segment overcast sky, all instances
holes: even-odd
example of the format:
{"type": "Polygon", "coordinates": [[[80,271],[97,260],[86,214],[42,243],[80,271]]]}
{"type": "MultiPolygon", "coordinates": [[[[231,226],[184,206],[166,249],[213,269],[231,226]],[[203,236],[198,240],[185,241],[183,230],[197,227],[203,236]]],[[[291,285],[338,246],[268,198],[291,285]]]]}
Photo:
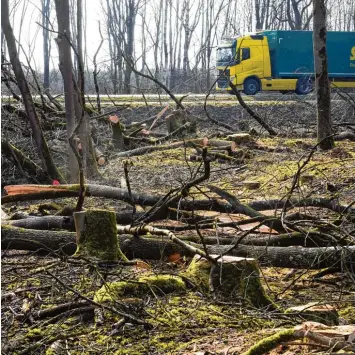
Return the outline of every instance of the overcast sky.
{"type": "MultiPolygon", "coordinates": [[[[10,16],[13,24],[15,35],[22,45],[25,52],[32,54],[32,59],[31,63],[39,72],[43,67],[43,52],[42,27],[37,23],[41,23],[41,0],[9,0],[12,11],[10,16]]],[[[98,21],[100,21],[103,35],[106,38],[105,14],[100,0],[85,0],[87,16],[85,33],[86,37],[88,59],[87,66],[92,67],[92,59],[100,42],[100,37],[98,29],[98,21]]],[[[135,38],[136,56],[140,56],[141,48],[140,41],[141,25],[141,18],[138,14],[136,21],[136,31],[135,38]]],[[[51,53],[51,68],[58,68],[58,56],[57,47],[54,41],[56,34],[52,32],[51,53]]],[[[108,43],[106,40],[97,59],[102,65],[109,64],[109,57],[108,43]]],[[[152,16],[155,0],[148,0],[147,17],[151,16],[152,21],[148,21],[148,25],[151,26],[150,31],[153,35],[156,30],[156,24],[152,16]]],[[[200,42],[199,31],[196,31],[196,35],[192,39],[190,47],[190,57],[193,62],[195,56],[194,49],[200,48],[200,42]]],[[[54,0],[51,0],[52,11],[50,17],[54,27],[56,30],[56,17],[54,0]]],[[[148,64],[152,64],[152,52],[147,57],[148,64]]],[[[21,59],[25,64],[26,60],[25,57],[21,54],[21,59]]],[[[242,7],[245,0],[238,0],[242,7]]],[[[213,60],[216,53],[213,50],[213,60]]],[[[244,21],[239,18],[238,21],[244,21]]],[[[217,45],[216,41],[213,45],[217,45]]],[[[174,17],[171,21],[174,21],[174,17]]]]}
{"type": "MultiPolygon", "coordinates": [[[[36,69],[41,70],[43,67],[43,49],[42,28],[39,24],[41,23],[41,0],[10,0],[10,6],[15,5],[11,14],[11,19],[13,26],[16,39],[20,41],[26,53],[32,53],[33,57],[32,66],[35,61],[36,69]]],[[[87,0],[87,19],[86,34],[87,52],[90,60],[91,60],[100,42],[100,37],[98,29],[98,21],[101,21],[101,26],[103,29],[103,34],[105,37],[105,31],[104,14],[99,0],[87,0]]],[[[57,36],[52,32],[51,51],[51,67],[58,67],[58,54],[56,45],[53,39],[57,36]]],[[[108,59],[109,55],[107,46],[103,45],[98,60],[108,59]]],[[[55,6],[53,0],[52,1],[51,21],[55,29],[57,29],[55,17],[55,6]]],[[[25,61],[23,54],[20,60],[25,61]]],[[[92,62],[88,62],[90,67],[92,62]]]]}

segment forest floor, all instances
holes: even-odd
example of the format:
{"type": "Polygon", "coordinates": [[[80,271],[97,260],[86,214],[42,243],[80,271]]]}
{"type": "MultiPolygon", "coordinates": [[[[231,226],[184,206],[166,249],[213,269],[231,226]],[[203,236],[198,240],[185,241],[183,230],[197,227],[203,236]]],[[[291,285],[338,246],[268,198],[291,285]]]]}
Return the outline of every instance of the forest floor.
{"type": "MultiPolygon", "coordinates": [[[[355,285],[346,273],[335,273],[322,277],[315,277],[322,270],[293,270],[261,265],[261,281],[269,297],[280,307],[274,312],[247,306],[241,300],[215,297],[200,290],[192,290],[182,295],[176,294],[160,295],[150,294],[139,298],[131,296],[121,300],[120,309],[150,323],[153,329],[128,322],[121,328],[117,327],[120,317],[108,311],[104,311],[104,320],[98,321],[99,315],[91,308],[82,313],[69,312],[42,318],[39,312],[66,303],[92,299],[103,282],[96,270],[89,268],[86,264],[72,258],[12,250],[2,250],[2,353],[38,354],[241,354],[258,341],[283,329],[302,323],[302,317],[283,313],[288,307],[314,302],[319,305],[330,304],[338,310],[340,324],[355,324],[355,285]]],[[[218,160],[212,162],[209,183],[228,191],[244,203],[257,200],[283,199],[289,191],[300,163],[307,157],[316,144],[314,108],[309,102],[291,104],[262,105],[256,109],[281,133],[278,137],[270,138],[238,107],[211,105],[206,107],[213,116],[243,130],[256,129],[258,134],[253,137],[253,144],[240,146],[249,151],[249,157],[241,165],[218,160]],[[260,187],[252,190],[245,187],[244,181],[259,181],[260,187]]],[[[343,205],[351,204],[355,199],[355,142],[347,141],[336,142],[336,148],[327,152],[316,151],[301,173],[312,177],[297,187],[294,193],[299,196],[331,197],[343,205]],[[329,185],[334,186],[336,191],[329,191],[329,185]]],[[[183,147],[130,158],[129,178],[132,190],[153,195],[164,193],[190,179],[200,166],[201,162],[191,162],[188,157],[196,152],[192,148],[183,147]]],[[[123,158],[116,158],[112,146],[110,128],[106,122],[95,121],[98,148],[106,153],[107,164],[100,168],[102,179],[91,182],[120,187],[124,179],[123,158]]],[[[9,215],[22,211],[37,216],[54,213],[44,206],[54,201],[41,201],[7,203],[2,209],[9,215]]],[[[58,164],[64,169],[66,164],[64,132],[60,127],[46,133],[50,147],[58,164]]],[[[282,344],[267,354],[326,354],[322,347],[301,342],[290,344],[282,344]]],[[[137,122],[157,113],[162,107],[117,108],[117,112],[123,123],[137,122]]],[[[144,267],[125,266],[109,271],[105,282],[135,280],[148,271],[144,267]]],[[[185,258],[180,264],[146,260],[150,273],[174,275],[186,269],[190,260],[185,258]]],[[[84,208],[101,208],[122,211],[128,207],[123,202],[91,197],[85,199],[84,208]]],[[[354,110],[339,103],[333,106],[339,127],[355,124],[354,110]]],[[[199,123],[200,136],[218,136],[223,130],[204,119],[199,123]]],[[[22,181],[17,170],[3,160],[2,181],[22,181]]],[[[243,215],[195,211],[201,215],[216,218],[224,222],[241,220],[243,215]]],[[[298,207],[292,211],[331,219],[332,213],[312,207],[298,207]]],[[[28,154],[34,153],[26,138],[17,133],[11,139],[28,154]]],[[[201,199],[206,192],[203,184],[198,188],[193,188],[190,195],[201,199]]],[[[231,228],[218,228],[219,236],[232,237],[236,230],[231,228]]],[[[56,201],[60,207],[75,204],[75,199],[67,198],[56,201]]],[[[192,106],[192,114],[204,117],[202,106],[192,106]]],[[[160,225],[180,226],[180,221],[159,221],[160,225]]],[[[217,229],[202,230],[204,236],[216,236],[217,229]]],[[[2,121],[3,132],[10,123],[2,121]]],[[[175,232],[176,236],[185,236],[187,232],[175,232]]],[[[269,215],[279,212],[273,210],[264,212],[269,215]]],[[[265,234],[271,233],[267,227],[262,227],[265,234]]],[[[165,133],[165,125],[158,128],[165,133]]],[[[187,233],[197,235],[193,229],[187,233]]]]}

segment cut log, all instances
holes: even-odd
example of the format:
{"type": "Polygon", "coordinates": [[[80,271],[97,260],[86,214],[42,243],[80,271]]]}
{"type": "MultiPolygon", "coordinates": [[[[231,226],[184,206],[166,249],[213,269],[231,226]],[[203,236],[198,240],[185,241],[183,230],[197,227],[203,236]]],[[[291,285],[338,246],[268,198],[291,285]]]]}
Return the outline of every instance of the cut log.
{"type": "MultiPolygon", "coordinates": [[[[17,190],[15,195],[2,197],[1,202],[4,203],[35,200],[60,198],[69,197],[77,197],[79,194],[80,185],[63,185],[56,186],[46,185],[9,185],[4,187],[5,191],[9,192],[17,190]],[[18,190],[22,190],[22,186],[26,187],[27,193],[19,193],[18,190]]],[[[128,193],[126,189],[122,189],[110,186],[89,184],[84,187],[86,187],[86,196],[102,197],[116,200],[120,200],[131,203],[133,196],[134,203],[143,206],[152,206],[162,199],[163,195],[152,195],[142,194],[132,191],[132,198],[128,193]]],[[[192,201],[186,200],[179,201],[179,208],[186,210],[212,210],[217,212],[240,213],[244,214],[245,205],[233,207],[230,203],[224,203],[213,199],[205,200],[196,200],[192,201]]],[[[343,214],[345,211],[349,214],[355,214],[355,207],[339,205],[335,199],[313,198],[306,198],[301,200],[295,199],[288,200],[287,207],[302,207],[306,206],[324,208],[343,214]]],[[[286,201],[274,199],[274,200],[251,201],[247,206],[257,211],[270,210],[284,207],[286,201]]],[[[177,207],[175,203],[166,207],[177,207]]]]}
{"type": "Polygon", "coordinates": [[[111,261],[115,262],[121,260],[127,260],[119,247],[117,235],[117,227],[115,214],[113,211],[99,210],[87,210],[89,211],[74,212],[74,220],[75,224],[77,249],[75,255],[78,256],[101,261],[111,261]]]}
{"type": "MultiPolygon", "coordinates": [[[[248,303],[259,308],[277,309],[276,305],[272,302],[266,294],[260,282],[260,274],[258,265],[255,259],[226,256],[220,258],[215,265],[208,260],[195,255],[185,274],[185,275],[197,285],[206,291],[210,291],[219,295],[225,296],[229,298],[236,298],[245,300],[248,303]]],[[[218,255],[209,255],[213,258],[218,258],[218,255]]]]}
{"type": "Polygon", "coordinates": [[[347,139],[351,141],[355,141],[355,134],[353,132],[349,131],[347,131],[343,132],[339,133],[341,134],[335,135],[334,139],[335,141],[339,141],[346,140],[347,139]]]}
{"type": "MultiPolygon", "coordinates": [[[[203,140],[198,138],[194,139],[190,139],[186,140],[163,145],[151,145],[130,150],[125,152],[121,152],[114,155],[115,158],[128,157],[137,156],[150,153],[150,152],[167,150],[182,147],[196,147],[196,145],[202,147],[203,145],[203,140]]],[[[233,143],[231,141],[219,140],[209,140],[208,143],[209,146],[218,147],[224,147],[229,146],[233,143]]]]}
{"type": "Polygon", "coordinates": [[[234,134],[228,135],[227,138],[229,140],[231,140],[238,144],[244,143],[252,141],[252,138],[250,134],[248,133],[236,133],[234,134]]]}
{"type": "Polygon", "coordinates": [[[16,227],[28,229],[46,230],[55,229],[63,229],[71,231],[75,231],[74,225],[73,218],[69,216],[58,216],[57,215],[53,216],[31,217],[17,220],[7,221],[9,225],[16,227]]]}
{"type": "Polygon", "coordinates": [[[305,320],[312,321],[320,323],[331,326],[339,324],[339,316],[336,309],[332,306],[327,304],[320,305],[316,303],[310,303],[305,305],[292,307],[289,308],[284,312],[289,313],[295,313],[305,320]]]}
{"type": "MultiPolygon", "coordinates": [[[[268,247],[238,245],[238,247],[229,253],[233,256],[257,258],[260,265],[289,268],[312,269],[321,269],[329,267],[334,267],[341,271],[343,267],[352,267],[355,263],[355,247],[353,246],[342,248],[328,248],[324,247],[316,248],[288,247],[268,247]]],[[[56,251],[62,251],[64,254],[71,255],[76,251],[75,233],[68,232],[29,230],[14,227],[7,225],[2,225],[1,242],[2,249],[11,249],[35,251],[42,250],[51,252],[56,251]]],[[[160,238],[155,239],[151,238],[134,237],[126,234],[119,236],[119,244],[122,251],[128,258],[135,258],[156,260],[160,260],[174,254],[178,253],[183,256],[194,256],[188,251],[171,241],[160,238]]],[[[228,250],[230,246],[207,246],[208,253],[220,255],[228,250]]],[[[203,247],[197,244],[198,249],[203,247]]]]}
{"type": "Polygon", "coordinates": [[[96,146],[94,147],[95,153],[95,157],[98,165],[101,166],[105,165],[106,161],[105,156],[96,146]]]}

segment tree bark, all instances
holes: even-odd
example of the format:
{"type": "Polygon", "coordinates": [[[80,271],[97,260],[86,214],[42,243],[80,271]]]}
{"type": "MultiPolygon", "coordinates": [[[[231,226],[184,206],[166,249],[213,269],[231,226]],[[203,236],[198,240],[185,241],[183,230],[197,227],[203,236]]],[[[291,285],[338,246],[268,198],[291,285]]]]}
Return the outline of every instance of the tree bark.
{"type": "MultiPolygon", "coordinates": [[[[58,46],[59,56],[59,68],[63,77],[65,96],[66,124],[67,136],[68,142],[75,128],[75,110],[74,103],[73,68],[71,56],[71,40],[70,21],[69,0],[55,0],[58,28],[58,36],[56,40],[58,46]]],[[[70,181],[73,182],[77,180],[78,172],[78,165],[74,153],[68,143],[69,157],[69,166],[68,166],[70,177],[70,181]]]]}
{"type": "MultiPolygon", "coordinates": [[[[293,247],[272,247],[237,245],[239,246],[227,255],[243,257],[249,257],[257,259],[260,265],[289,268],[312,269],[320,269],[330,267],[334,267],[340,270],[344,267],[352,267],[355,262],[355,246],[338,248],[328,247],[313,248],[293,247]]],[[[2,224],[1,243],[2,250],[8,249],[55,252],[61,252],[68,255],[72,255],[76,251],[75,233],[67,232],[28,230],[14,227],[2,224]]],[[[179,245],[165,239],[159,238],[155,239],[126,235],[119,235],[119,242],[121,250],[129,259],[134,258],[157,260],[176,254],[192,256],[191,252],[179,245]]],[[[215,254],[220,255],[230,248],[230,246],[207,246],[207,251],[211,254],[215,254]]],[[[199,249],[203,249],[201,245],[191,243],[190,245],[199,249]]]]}
{"type": "Polygon", "coordinates": [[[77,249],[75,255],[78,256],[100,261],[106,261],[113,262],[121,260],[127,260],[120,250],[117,235],[117,228],[115,215],[114,211],[99,210],[91,209],[93,210],[82,211],[74,213],[74,220],[75,224],[77,249]]]}
{"type": "Polygon", "coordinates": [[[64,180],[55,165],[43,134],[39,118],[35,109],[34,102],[20,62],[16,45],[16,40],[10,23],[9,14],[9,5],[8,0],[2,0],[1,3],[2,6],[1,15],[2,28],[6,39],[9,55],[12,66],[22,97],[34,138],[37,150],[41,160],[48,174],[52,179],[56,179],[63,182],[64,180]]]}
{"type": "MultiPolygon", "coordinates": [[[[1,202],[4,203],[45,199],[61,198],[68,197],[77,197],[80,189],[80,185],[62,185],[58,186],[44,185],[22,185],[31,190],[24,194],[12,194],[2,197],[1,202]]],[[[149,195],[132,191],[131,195],[124,189],[109,186],[89,184],[85,186],[86,188],[86,196],[102,197],[117,200],[121,200],[130,204],[132,203],[132,197],[134,203],[143,206],[153,206],[161,200],[165,196],[161,195],[149,195]]],[[[207,200],[195,200],[193,201],[184,199],[179,202],[180,209],[185,210],[212,210],[217,212],[238,213],[243,213],[245,208],[237,208],[228,203],[224,203],[212,198],[207,200]]],[[[325,208],[341,214],[347,212],[351,221],[351,215],[355,213],[355,208],[339,204],[335,201],[330,199],[316,198],[308,198],[300,200],[290,199],[285,207],[294,207],[308,206],[325,208]]],[[[285,200],[271,200],[253,201],[246,205],[253,209],[259,211],[275,209],[284,207],[285,200]]],[[[176,203],[165,206],[176,208],[176,203]]],[[[11,185],[4,188],[9,193],[11,185]]]]}
{"type": "Polygon", "coordinates": [[[26,156],[18,149],[14,146],[6,141],[7,140],[1,139],[1,145],[2,153],[11,161],[16,165],[17,165],[19,169],[26,172],[27,174],[26,178],[29,178],[30,181],[36,183],[51,183],[51,179],[43,169],[26,156]]]}
{"type": "Polygon", "coordinates": [[[49,32],[48,27],[49,27],[50,7],[50,0],[42,0],[42,22],[43,30],[42,28],[43,36],[43,61],[44,65],[43,72],[43,86],[45,90],[49,90],[50,84],[49,72],[50,48],[49,32]]]}
{"type": "Polygon", "coordinates": [[[332,136],[331,111],[330,96],[330,88],[328,74],[328,65],[326,45],[326,36],[327,32],[326,27],[326,8],[324,0],[313,0],[313,45],[315,69],[315,84],[317,99],[317,137],[320,148],[324,150],[328,150],[334,148],[334,140],[332,136]]]}

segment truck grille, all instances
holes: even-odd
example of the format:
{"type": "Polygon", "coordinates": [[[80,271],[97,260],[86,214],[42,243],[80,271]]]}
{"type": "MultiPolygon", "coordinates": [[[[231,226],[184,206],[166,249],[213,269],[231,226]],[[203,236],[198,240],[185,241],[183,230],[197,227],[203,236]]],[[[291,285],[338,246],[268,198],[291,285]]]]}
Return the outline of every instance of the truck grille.
{"type": "Polygon", "coordinates": [[[229,84],[230,69],[224,70],[220,69],[218,72],[218,79],[217,83],[219,88],[228,88],[229,84]]]}

